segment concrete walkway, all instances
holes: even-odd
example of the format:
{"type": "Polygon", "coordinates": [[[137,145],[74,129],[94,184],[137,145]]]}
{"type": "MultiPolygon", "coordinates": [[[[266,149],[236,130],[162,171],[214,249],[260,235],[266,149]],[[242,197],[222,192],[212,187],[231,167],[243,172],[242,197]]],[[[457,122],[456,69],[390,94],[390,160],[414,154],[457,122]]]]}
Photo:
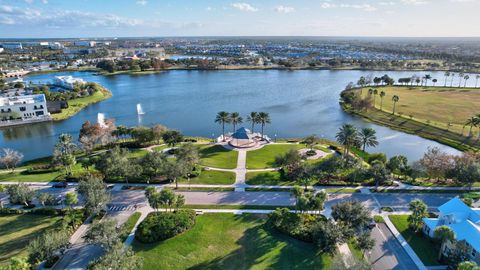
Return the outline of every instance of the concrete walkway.
{"type": "Polygon", "coordinates": [[[245,184],[247,170],[246,169],[246,162],[247,152],[245,151],[240,150],[238,152],[237,167],[235,171],[236,175],[235,186],[235,191],[244,192],[245,190],[246,182],[245,184]]]}

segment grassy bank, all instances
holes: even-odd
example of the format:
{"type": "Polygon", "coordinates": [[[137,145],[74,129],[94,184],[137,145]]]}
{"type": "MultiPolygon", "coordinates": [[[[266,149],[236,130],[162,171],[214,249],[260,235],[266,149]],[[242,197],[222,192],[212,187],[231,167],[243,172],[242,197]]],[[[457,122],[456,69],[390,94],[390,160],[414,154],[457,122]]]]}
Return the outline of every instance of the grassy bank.
{"type": "Polygon", "coordinates": [[[247,152],[247,169],[257,169],[270,168],[275,167],[275,157],[276,157],[285,153],[292,149],[298,150],[306,147],[302,144],[273,144],[271,145],[267,145],[257,150],[247,152]]]}
{"type": "Polygon", "coordinates": [[[79,112],[84,108],[89,105],[105,100],[111,97],[112,93],[108,90],[100,86],[100,89],[92,95],[85,97],[78,98],[68,101],[69,107],[65,109],[62,109],[62,112],[55,114],[51,114],[53,121],[59,121],[67,119],[73,116],[79,112]]]}
{"type": "Polygon", "coordinates": [[[328,269],[331,263],[331,257],[318,253],[316,247],[312,244],[299,241],[271,230],[265,226],[265,219],[254,215],[211,214],[198,215],[195,226],[187,232],[170,239],[158,243],[146,244],[134,242],[133,247],[139,256],[144,258],[143,270],[158,269],[328,269]]]}
{"type": "Polygon", "coordinates": [[[437,141],[463,151],[470,150],[476,150],[480,148],[480,142],[476,139],[478,134],[477,129],[473,129],[473,136],[469,138],[468,135],[469,127],[464,128],[464,124],[467,119],[478,113],[476,110],[480,104],[480,89],[474,88],[427,87],[387,86],[389,87],[376,87],[379,93],[384,90],[385,94],[382,107],[379,95],[369,97],[368,88],[351,90],[354,91],[362,91],[363,98],[370,98],[376,107],[366,111],[355,111],[345,108],[348,111],[356,114],[372,122],[408,133],[418,135],[425,138],[437,141]],[[392,98],[395,95],[400,98],[396,105],[395,115],[392,114],[393,110],[393,105],[392,98]]]}

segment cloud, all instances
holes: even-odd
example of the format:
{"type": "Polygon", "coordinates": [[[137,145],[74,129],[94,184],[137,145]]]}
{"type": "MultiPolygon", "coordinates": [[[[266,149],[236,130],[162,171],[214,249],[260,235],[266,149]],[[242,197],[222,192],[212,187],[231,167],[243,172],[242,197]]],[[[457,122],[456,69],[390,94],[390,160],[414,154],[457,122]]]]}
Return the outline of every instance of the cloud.
{"type": "Polygon", "coordinates": [[[402,3],[408,5],[423,5],[429,3],[429,1],[425,0],[401,0],[402,3]]]}
{"type": "Polygon", "coordinates": [[[138,5],[142,5],[143,6],[147,5],[148,1],[144,0],[140,0],[136,1],[137,6],[138,5]]]}
{"type": "Polygon", "coordinates": [[[283,6],[282,5],[275,7],[274,10],[279,13],[290,13],[295,11],[296,10],[292,7],[288,6],[283,6]]]}
{"type": "Polygon", "coordinates": [[[321,8],[327,9],[328,8],[332,8],[337,7],[335,6],[337,5],[333,4],[327,2],[323,2],[321,6],[321,8]]]}
{"type": "Polygon", "coordinates": [[[112,14],[103,14],[73,10],[51,10],[44,12],[36,9],[22,8],[4,5],[0,7],[0,25],[36,26],[40,25],[46,28],[51,28],[58,29],[63,28],[67,29],[78,28],[103,28],[107,29],[132,27],[141,26],[147,28],[160,28],[181,29],[202,27],[201,24],[193,22],[168,22],[157,20],[147,20],[128,18],[112,14]]]}
{"type": "Polygon", "coordinates": [[[232,3],[231,6],[232,7],[238,10],[246,12],[255,12],[259,9],[247,3],[232,3]]]}
{"type": "Polygon", "coordinates": [[[327,2],[323,2],[321,6],[321,8],[327,9],[332,8],[346,8],[357,9],[370,12],[375,11],[378,9],[376,7],[369,4],[339,4],[339,5],[327,2]]]}
{"type": "Polygon", "coordinates": [[[26,3],[31,4],[33,3],[33,0],[25,0],[26,3]]]}

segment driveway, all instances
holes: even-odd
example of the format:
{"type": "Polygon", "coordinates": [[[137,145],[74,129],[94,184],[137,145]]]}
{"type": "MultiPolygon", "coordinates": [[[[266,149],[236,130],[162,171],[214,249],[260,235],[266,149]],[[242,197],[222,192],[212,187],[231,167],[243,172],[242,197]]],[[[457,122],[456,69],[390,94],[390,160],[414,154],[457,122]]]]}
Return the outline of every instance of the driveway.
{"type": "Polygon", "coordinates": [[[368,257],[369,261],[372,265],[373,269],[378,270],[392,269],[397,270],[411,270],[418,269],[414,263],[391,232],[385,224],[379,223],[372,231],[372,237],[376,240],[375,246],[372,250],[368,257]]]}

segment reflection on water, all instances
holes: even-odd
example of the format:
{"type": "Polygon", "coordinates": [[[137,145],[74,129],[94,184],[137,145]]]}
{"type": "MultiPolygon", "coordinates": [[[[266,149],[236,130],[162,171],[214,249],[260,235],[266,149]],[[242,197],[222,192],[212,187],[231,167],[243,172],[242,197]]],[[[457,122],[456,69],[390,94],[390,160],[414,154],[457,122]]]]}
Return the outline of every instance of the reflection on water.
{"type": "MultiPolygon", "coordinates": [[[[221,127],[213,121],[217,111],[237,111],[245,118],[250,111],[267,111],[271,115],[272,123],[266,126],[265,132],[272,137],[276,133],[278,138],[302,137],[313,134],[334,140],[338,128],[345,123],[351,123],[359,128],[370,127],[375,128],[381,145],[369,151],[383,152],[390,156],[402,153],[412,159],[419,158],[429,146],[438,146],[451,153],[459,153],[453,149],[428,140],[363,121],[361,118],[347,114],[340,109],[339,102],[339,94],[349,82],[358,80],[359,76],[381,76],[386,73],[395,78],[411,76],[412,72],[323,71],[238,70],[236,71],[171,71],[139,76],[122,75],[112,76],[96,76],[88,72],[75,72],[67,74],[89,81],[97,82],[113,92],[113,97],[100,103],[92,104],[68,120],[52,123],[42,123],[5,129],[0,132],[0,147],[8,147],[16,149],[24,153],[26,159],[30,159],[50,155],[57,137],[62,133],[70,133],[76,140],[82,123],[86,121],[96,122],[98,113],[104,113],[107,118],[114,118],[117,125],[133,126],[138,125],[148,126],[157,123],[182,131],[185,135],[210,137],[221,132],[221,127]],[[145,115],[138,115],[137,104],[141,104],[145,115]]],[[[47,81],[56,76],[67,73],[33,75],[26,80],[39,81],[47,81]]],[[[442,79],[443,73],[428,72],[433,78],[442,79]]],[[[468,82],[474,85],[475,79],[468,82]]],[[[417,71],[418,76],[424,75],[417,71]]]]}
{"type": "Polygon", "coordinates": [[[40,136],[41,137],[49,137],[54,135],[53,125],[50,121],[46,123],[36,123],[29,125],[25,125],[13,127],[8,127],[0,129],[3,134],[3,139],[6,143],[11,140],[23,140],[32,138],[40,136]]]}

